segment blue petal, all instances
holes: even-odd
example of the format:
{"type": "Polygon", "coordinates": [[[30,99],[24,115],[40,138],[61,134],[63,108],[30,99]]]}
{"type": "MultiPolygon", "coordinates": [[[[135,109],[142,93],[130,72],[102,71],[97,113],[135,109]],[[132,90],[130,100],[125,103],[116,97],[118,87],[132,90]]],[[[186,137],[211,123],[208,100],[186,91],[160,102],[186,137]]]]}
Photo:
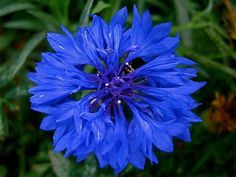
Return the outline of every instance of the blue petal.
{"type": "Polygon", "coordinates": [[[157,128],[164,130],[162,131],[166,131],[170,136],[178,136],[184,133],[189,133],[185,131],[188,130],[188,127],[184,125],[183,124],[170,122],[171,123],[166,122],[168,123],[162,123],[158,122],[160,123],[154,123],[156,127],[159,127],[157,128]]]}
{"type": "Polygon", "coordinates": [[[48,116],[44,118],[41,123],[40,128],[40,129],[48,131],[49,130],[54,130],[56,127],[56,118],[53,116],[48,116]]]}
{"type": "Polygon", "coordinates": [[[66,147],[68,141],[70,137],[69,138],[69,134],[65,134],[67,135],[62,136],[61,140],[60,138],[58,142],[57,140],[57,143],[54,143],[54,150],[55,152],[59,152],[63,151],[66,147]]]}
{"type": "Polygon", "coordinates": [[[75,116],[74,119],[75,123],[75,127],[78,134],[79,136],[82,132],[83,124],[83,120],[80,118],[75,116]]]}
{"type": "Polygon", "coordinates": [[[103,121],[99,118],[97,118],[97,119],[91,122],[91,129],[93,132],[95,139],[95,141],[99,142],[98,143],[102,141],[104,139],[105,133],[105,125],[103,121]]]}
{"type": "Polygon", "coordinates": [[[140,51],[135,54],[136,57],[144,57],[145,61],[150,61],[149,58],[151,57],[155,57],[166,53],[173,52],[177,46],[178,42],[179,44],[179,39],[172,37],[166,37],[166,38],[155,44],[151,45],[146,48],[143,48],[139,50],[140,51]]]}
{"type": "Polygon", "coordinates": [[[161,150],[167,152],[172,152],[173,150],[173,144],[172,140],[169,135],[162,130],[156,128],[154,129],[153,130],[153,142],[156,147],[161,150]]]}
{"type": "Polygon", "coordinates": [[[128,15],[127,8],[125,7],[121,9],[112,17],[112,18],[109,24],[109,27],[112,29],[116,24],[120,24],[122,25],[124,24],[126,20],[128,15]]]}
{"type": "MultiPolygon", "coordinates": [[[[84,56],[81,49],[79,49],[79,48],[75,42],[74,39],[65,28],[62,29],[66,32],[68,36],[60,35],[62,34],[52,33],[48,33],[47,36],[48,41],[50,45],[55,51],[59,53],[59,55],[65,56],[66,54],[66,57],[73,57],[77,64],[85,64],[89,63],[88,59],[85,57],[84,56]],[[83,60],[80,59],[83,58],[83,60]]],[[[66,61],[71,61],[69,60],[68,60],[66,61]]]]}
{"type": "Polygon", "coordinates": [[[130,163],[131,163],[136,167],[142,169],[144,168],[145,162],[145,157],[141,151],[137,150],[133,152],[130,152],[130,157],[129,155],[130,159],[130,163]]]}
{"type": "Polygon", "coordinates": [[[147,10],[143,13],[142,18],[142,22],[143,32],[145,36],[151,31],[152,27],[152,21],[151,16],[148,10],[147,10]]]}
{"type": "Polygon", "coordinates": [[[134,120],[131,120],[128,130],[128,132],[130,148],[135,149],[137,149],[140,145],[142,142],[143,137],[144,139],[144,135],[142,130],[140,126],[137,121],[138,120],[132,119],[134,120]]]}
{"type": "Polygon", "coordinates": [[[62,122],[71,118],[74,117],[74,108],[72,107],[70,108],[69,109],[65,111],[61,114],[58,116],[56,121],[57,123],[62,122]]]}
{"type": "Polygon", "coordinates": [[[118,106],[118,112],[115,108],[114,112],[116,120],[115,130],[115,134],[116,138],[118,141],[119,146],[117,156],[117,160],[120,167],[119,169],[122,169],[127,165],[128,161],[128,140],[126,134],[127,134],[126,129],[127,131],[127,124],[123,110],[121,106],[119,104],[118,106]]]}
{"type": "Polygon", "coordinates": [[[93,19],[91,29],[90,28],[93,38],[94,38],[94,42],[96,43],[98,48],[105,48],[106,45],[105,42],[103,34],[103,29],[107,29],[108,28],[104,21],[99,17],[95,15],[93,15],[93,19]]]}
{"type": "Polygon", "coordinates": [[[191,139],[189,129],[186,129],[185,132],[184,132],[181,134],[177,136],[176,137],[182,140],[187,142],[191,142],[191,139]]]}
{"type": "Polygon", "coordinates": [[[78,156],[77,154],[76,161],[78,163],[86,159],[88,155],[89,154],[79,154],[78,156]]]}
{"type": "Polygon", "coordinates": [[[68,124],[64,124],[64,125],[57,127],[54,133],[53,138],[54,142],[57,143],[58,141],[59,140],[60,140],[63,135],[67,133],[66,132],[68,128],[68,124]]]}
{"type": "Polygon", "coordinates": [[[194,81],[191,82],[187,85],[177,87],[171,88],[164,88],[162,89],[173,94],[187,95],[191,94],[195,92],[205,85],[207,83],[205,82],[192,82],[194,81]]]}
{"type": "Polygon", "coordinates": [[[142,48],[145,48],[154,43],[156,43],[164,39],[169,35],[171,28],[171,23],[169,22],[167,23],[162,23],[153,27],[153,29],[152,29],[147,37],[144,42],[142,46],[142,48]]]}
{"type": "Polygon", "coordinates": [[[54,102],[60,99],[62,99],[68,96],[69,94],[69,92],[67,91],[61,91],[55,92],[56,91],[52,92],[42,92],[31,97],[30,100],[32,103],[41,104],[45,103],[54,102]]]}
{"type": "Polygon", "coordinates": [[[197,63],[193,61],[183,57],[177,57],[177,60],[181,63],[179,64],[188,65],[194,65],[197,63]]]}
{"type": "Polygon", "coordinates": [[[186,117],[189,122],[202,122],[202,119],[201,119],[195,114],[191,112],[188,112],[188,116],[186,117]]]}
{"type": "Polygon", "coordinates": [[[121,25],[115,25],[113,33],[114,39],[113,43],[114,45],[114,50],[118,52],[119,46],[120,48],[120,42],[122,34],[122,29],[121,25]]]}
{"type": "Polygon", "coordinates": [[[134,4],[133,11],[133,15],[134,15],[132,24],[131,33],[131,43],[132,45],[136,44],[140,44],[143,37],[141,36],[143,35],[141,30],[141,18],[138,11],[136,6],[134,4]]]}
{"type": "Polygon", "coordinates": [[[33,110],[41,112],[47,114],[52,114],[56,109],[53,107],[49,105],[43,105],[33,104],[32,102],[31,106],[31,110],[32,108],[33,110]]]}

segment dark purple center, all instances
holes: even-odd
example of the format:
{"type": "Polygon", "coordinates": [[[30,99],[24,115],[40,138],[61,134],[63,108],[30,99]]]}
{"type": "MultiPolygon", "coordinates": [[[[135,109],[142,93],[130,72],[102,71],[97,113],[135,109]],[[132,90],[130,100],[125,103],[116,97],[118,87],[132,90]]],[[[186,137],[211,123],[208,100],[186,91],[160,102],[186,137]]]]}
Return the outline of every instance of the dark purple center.
{"type": "Polygon", "coordinates": [[[98,77],[100,77],[100,85],[99,91],[103,96],[105,100],[109,99],[111,104],[120,104],[122,100],[128,98],[126,97],[134,96],[135,94],[133,89],[132,86],[134,84],[134,80],[130,77],[129,77],[128,73],[131,73],[133,70],[132,66],[128,63],[126,63],[125,66],[121,66],[122,68],[120,73],[112,71],[102,74],[97,74],[98,77]]]}

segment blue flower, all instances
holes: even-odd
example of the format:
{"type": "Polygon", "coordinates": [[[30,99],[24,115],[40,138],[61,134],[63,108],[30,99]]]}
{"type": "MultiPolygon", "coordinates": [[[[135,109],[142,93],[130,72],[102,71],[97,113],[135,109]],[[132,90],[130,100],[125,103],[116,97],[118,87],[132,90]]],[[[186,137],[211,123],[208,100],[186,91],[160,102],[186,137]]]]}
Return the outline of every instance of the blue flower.
{"type": "Polygon", "coordinates": [[[124,8],[117,12],[107,25],[100,17],[93,15],[91,27],[79,27],[74,36],[63,26],[64,35],[55,33],[48,33],[47,38],[55,53],[47,52],[42,54],[42,61],[37,64],[35,73],[29,74],[30,79],[38,85],[29,90],[33,95],[30,100],[32,104],[32,109],[47,114],[43,120],[40,128],[44,130],[54,130],[53,143],[55,153],[64,151],[66,157],[71,155],[76,156],[78,162],[85,159],[89,154],[94,154],[97,158],[101,167],[109,165],[118,173],[130,163],[138,168],[143,169],[147,158],[154,163],[159,163],[153,150],[157,149],[167,152],[173,152],[172,138],[175,137],[190,142],[189,128],[193,122],[202,121],[191,111],[198,105],[190,95],[203,86],[206,82],[196,82],[191,80],[198,73],[192,66],[194,62],[183,57],[176,55],[176,48],[179,42],[178,36],[174,37],[169,36],[172,23],[165,23],[153,26],[149,12],[145,11],[141,17],[134,5],[132,27],[124,26],[127,16],[127,9],[124,8]],[[94,68],[88,72],[87,67],[94,68]]]}

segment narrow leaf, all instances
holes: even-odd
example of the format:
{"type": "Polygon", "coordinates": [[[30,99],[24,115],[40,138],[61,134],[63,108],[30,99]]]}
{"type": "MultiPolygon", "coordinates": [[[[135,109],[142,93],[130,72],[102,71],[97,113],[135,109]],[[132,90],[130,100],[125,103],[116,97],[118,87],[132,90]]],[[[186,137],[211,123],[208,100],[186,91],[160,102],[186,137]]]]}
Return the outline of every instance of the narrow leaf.
{"type": "Polygon", "coordinates": [[[56,20],[52,15],[42,11],[38,10],[31,10],[27,11],[28,13],[37,18],[43,21],[51,23],[54,25],[58,25],[59,26],[57,21],[56,20]]]}
{"type": "Polygon", "coordinates": [[[51,151],[49,152],[49,156],[53,169],[53,170],[55,173],[57,177],[69,177],[70,175],[70,163],[68,159],[64,158],[63,157],[63,156],[58,154],[58,155],[51,151]]]}
{"type": "Polygon", "coordinates": [[[48,7],[49,5],[52,15],[53,13],[54,18],[56,18],[59,22],[64,24],[65,26],[68,22],[68,10],[70,1],[68,0],[49,0],[48,7]]]}
{"type": "Polygon", "coordinates": [[[5,93],[4,98],[9,99],[13,99],[22,97],[27,95],[28,93],[29,85],[27,84],[23,84],[19,85],[13,88],[6,92],[6,95],[5,93]]]}
{"type": "Polygon", "coordinates": [[[0,8],[0,17],[6,15],[7,15],[14,12],[22,10],[33,9],[35,6],[30,3],[23,2],[19,2],[17,3],[13,3],[5,7],[0,8]]]}
{"type": "Polygon", "coordinates": [[[99,1],[93,9],[92,12],[92,14],[98,13],[107,8],[110,7],[110,4],[106,3],[102,1],[99,1]]]}
{"type": "Polygon", "coordinates": [[[13,33],[7,33],[5,34],[0,36],[0,42],[1,40],[0,45],[0,50],[4,49],[5,48],[14,40],[15,34],[13,33]]]}
{"type": "Polygon", "coordinates": [[[41,21],[36,20],[22,19],[24,20],[18,20],[10,21],[4,24],[4,27],[9,28],[20,29],[35,30],[41,30],[45,28],[44,26],[45,25],[40,22],[41,21]]]}
{"type": "Polygon", "coordinates": [[[8,124],[6,115],[3,109],[3,106],[1,98],[0,101],[0,139],[4,138],[8,133],[8,124]]]}
{"type": "Polygon", "coordinates": [[[1,67],[0,76],[0,88],[7,84],[8,82],[14,78],[16,74],[25,62],[27,58],[31,52],[43,39],[45,35],[44,33],[38,33],[32,37],[26,44],[25,47],[22,51],[19,57],[14,64],[15,65],[4,65],[6,66],[2,69],[1,67]]]}
{"type": "Polygon", "coordinates": [[[81,14],[79,22],[79,25],[84,26],[88,25],[89,13],[90,15],[91,8],[93,4],[93,1],[95,0],[88,0],[81,14]]]}

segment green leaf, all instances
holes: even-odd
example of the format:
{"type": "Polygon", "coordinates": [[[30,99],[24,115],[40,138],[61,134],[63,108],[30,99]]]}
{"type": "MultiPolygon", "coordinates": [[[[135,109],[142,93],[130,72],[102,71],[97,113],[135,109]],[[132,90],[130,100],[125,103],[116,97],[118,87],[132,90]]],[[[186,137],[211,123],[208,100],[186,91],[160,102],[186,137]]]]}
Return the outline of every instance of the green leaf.
{"type": "Polygon", "coordinates": [[[1,68],[0,73],[0,88],[4,86],[15,77],[16,74],[20,69],[25,62],[27,58],[33,49],[42,41],[45,36],[45,33],[37,33],[27,42],[19,57],[15,62],[12,66],[12,64],[10,65],[5,64],[4,67],[1,68]]]}
{"type": "Polygon", "coordinates": [[[54,171],[57,176],[58,177],[69,177],[70,173],[70,163],[68,159],[64,158],[63,157],[63,156],[59,154],[55,154],[54,152],[50,151],[49,153],[49,157],[51,161],[52,165],[54,171]]]}
{"type": "Polygon", "coordinates": [[[51,10],[51,11],[55,17],[59,22],[64,24],[65,26],[68,22],[68,12],[69,8],[70,0],[49,0],[49,6],[51,10]]]}
{"type": "MultiPolygon", "coordinates": [[[[229,55],[233,56],[234,50],[232,49],[231,48],[224,40],[217,32],[214,28],[208,27],[210,28],[205,29],[206,32],[210,38],[214,43],[220,52],[224,55],[226,55],[222,58],[225,58],[227,56],[231,56],[229,55]]],[[[234,56],[233,59],[236,59],[234,56]]]]}
{"type": "Polygon", "coordinates": [[[88,0],[82,12],[80,17],[79,24],[80,26],[84,26],[88,25],[89,13],[90,15],[91,8],[93,4],[93,1],[95,0],[88,0]]]}
{"type": "Polygon", "coordinates": [[[98,13],[107,8],[110,7],[110,4],[106,3],[102,1],[99,1],[93,9],[92,12],[92,14],[94,14],[98,13]]]}
{"type": "Polygon", "coordinates": [[[30,169],[28,173],[24,174],[24,177],[49,177],[53,176],[54,177],[54,175],[50,174],[51,170],[51,164],[49,163],[42,163],[38,164],[34,164],[32,165],[32,169],[30,169]]]}
{"type": "Polygon", "coordinates": [[[7,174],[7,168],[4,166],[0,165],[0,177],[5,177],[7,174]]]}
{"type": "Polygon", "coordinates": [[[137,0],[137,3],[136,3],[140,13],[143,13],[145,7],[144,0],[137,0]]]}
{"type": "MultiPolygon", "coordinates": [[[[67,158],[65,158],[61,155],[63,154],[55,154],[54,152],[50,151],[49,153],[49,157],[51,161],[53,169],[57,177],[80,177],[78,176],[85,177],[97,177],[98,175],[98,168],[96,160],[94,156],[88,156],[84,162],[82,162],[79,164],[75,162],[75,159],[72,159],[71,161],[67,158]]],[[[106,173],[106,176],[108,177],[112,176],[110,174],[106,173]]]]}
{"type": "Polygon", "coordinates": [[[229,135],[224,137],[217,141],[209,142],[209,145],[204,148],[204,152],[205,153],[201,154],[201,158],[195,163],[189,171],[188,174],[188,176],[196,176],[195,174],[204,166],[206,166],[207,162],[211,160],[213,156],[221,152],[222,150],[223,152],[228,148],[232,148],[234,145],[234,141],[231,140],[236,136],[233,134],[229,134],[229,135]]]}
{"type": "Polygon", "coordinates": [[[215,0],[209,0],[208,3],[207,7],[202,11],[196,14],[192,19],[192,21],[196,21],[200,20],[201,22],[202,17],[205,16],[206,16],[212,11],[213,7],[213,1],[215,0]]]}
{"type": "Polygon", "coordinates": [[[184,50],[184,52],[185,56],[190,56],[190,58],[192,58],[206,67],[215,69],[215,71],[219,71],[224,73],[227,74],[233,78],[236,78],[236,70],[231,68],[227,66],[212,60],[205,57],[192,51],[188,49],[184,50]]]}
{"type": "MultiPolygon", "coordinates": [[[[97,177],[98,175],[98,165],[94,156],[90,155],[91,156],[88,156],[83,165],[78,171],[80,175],[78,176],[82,176],[97,177]]],[[[108,173],[107,172],[107,177],[111,176],[108,173]]]]}
{"type": "Polygon", "coordinates": [[[168,5],[163,1],[164,2],[160,1],[147,0],[145,1],[151,5],[158,7],[164,11],[168,11],[168,5]]]}
{"type": "Polygon", "coordinates": [[[104,17],[104,19],[108,21],[109,20],[111,19],[116,12],[120,9],[122,1],[118,0],[114,1],[115,0],[110,0],[110,3],[112,8],[108,11],[106,11],[106,13],[104,17]]]}
{"type": "Polygon", "coordinates": [[[50,24],[55,26],[58,25],[59,27],[59,22],[56,21],[52,15],[39,10],[31,10],[27,11],[28,13],[37,18],[45,22],[51,23],[50,24]]]}
{"type": "Polygon", "coordinates": [[[44,24],[41,22],[37,20],[21,19],[23,20],[18,20],[10,21],[6,23],[4,23],[4,27],[8,28],[19,29],[35,30],[40,30],[45,29],[44,24]]]}
{"type": "Polygon", "coordinates": [[[14,99],[22,97],[28,95],[28,93],[29,85],[25,84],[20,84],[22,85],[19,85],[11,89],[5,93],[4,98],[7,99],[14,99]]]}
{"type": "Polygon", "coordinates": [[[4,7],[9,5],[12,4],[14,0],[1,0],[0,3],[0,7],[4,7]]]}
{"type": "Polygon", "coordinates": [[[30,3],[22,2],[15,3],[17,2],[13,3],[4,7],[0,7],[0,17],[3,16],[7,15],[14,12],[22,10],[33,9],[35,6],[30,3]]]}
{"type": "Polygon", "coordinates": [[[0,45],[0,50],[1,50],[7,47],[14,39],[15,35],[12,33],[5,33],[5,34],[0,36],[0,42],[1,40],[0,45]]]}
{"type": "Polygon", "coordinates": [[[0,97],[0,139],[3,139],[6,135],[7,137],[8,131],[8,124],[7,117],[3,109],[3,101],[0,97]]]}
{"type": "MultiPolygon", "coordinates": [[[[186,7],[186,1],[182,0],[174,0],[175,7],[176,11],[177,20],[179,24],[184,24],[189,23],[190,19],[188,13],[188,11],[186,7]]],[[[191,47],[192,47],[192,31],[188,30],[185,30],[180,33],[182,37],[184,46],[191,47]]]]}

